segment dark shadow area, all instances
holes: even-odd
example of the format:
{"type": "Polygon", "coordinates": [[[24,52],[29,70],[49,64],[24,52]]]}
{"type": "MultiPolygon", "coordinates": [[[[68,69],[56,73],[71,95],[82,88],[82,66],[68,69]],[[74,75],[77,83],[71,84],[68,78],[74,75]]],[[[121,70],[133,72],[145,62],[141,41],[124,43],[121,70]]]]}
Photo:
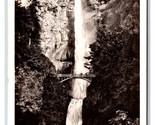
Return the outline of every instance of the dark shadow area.
{"type": "MultiPolygon", "coordinates": [[[[139,0],[134,1],[134,0],[130,1],[126,0],[115,0],[114,4],[110,4],[107,6],[107,10],[103,10],[100,17],[98,21],[98,25],[97,38],[95,43],[90,46],[91,50],[91,56],[86,58],[91,59],[90,62],[92,66],[92,69],[96,77],[93,80],[90,86],[88,87],[87,91],[88,97],[84,100],[83,109],[83,125],[117,125],[119,124],[124,125],[128,124],[129,125],[139,125],[140,109],[140,87],[139,74],[140,66],[139,51],[140,42],[139,37],[140,39],[139,32],[139,0]]],[[[108,1],[104,1],[106,3],[108,4],[108,1]]]]}
{"type": "Polygon", "coordinates": [[[68,105],[70,100],[68,94],[67,90],[67,85],[59,82],[56,78],[54,78],[52,74],[48,74],[48,76],[44,79],[43,84],[44,92],[42,96],[43,98],[43,104],[41,109],[41,113],[45,123],[47,124],[45,125],[65,125],[66,116],[67,112],[68,105]]]}
{"type": "Polygon", "coordinates": [[[119,110],[128,111],[128,118],[134,119],[139,118],[140,107],[139,98],[139,34],[131,34],[127,31],[123,31],[119,33],[117,32],[106,32],[105,33],[106,29],[102,28],[98,30],[98,36],[97,42],[90,46],[92,50],[91,57],[92,60],[91,63],[93,67],[94,74],[96,75],[91,84],[88,88],[88,95],[84,102],[83,109],[83,113],[84,125],[110,125],[109,120],[114,117],[116,111],[119,110]]]}

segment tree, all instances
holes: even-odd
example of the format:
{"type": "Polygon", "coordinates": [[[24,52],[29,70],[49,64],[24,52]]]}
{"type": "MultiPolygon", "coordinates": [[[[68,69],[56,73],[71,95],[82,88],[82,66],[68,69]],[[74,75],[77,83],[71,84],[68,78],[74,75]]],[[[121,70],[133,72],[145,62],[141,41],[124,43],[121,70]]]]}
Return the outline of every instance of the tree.
{"type": "Polygon", "coordinates": [[[88,90],[88,97],[85,101],[84,106],[84,111],[83,111],[85,119],[87,119],[84,124],[90,124],[91,121],[94,125],[103,125],[103,123],[106,125],[108,124],[108,120],[114,115],[115,111],[121,109],[129,112],[129,116],[133,118],[139,117],[139,34],[130,34],[128,31],[122,30],[111,32],[108,31],[105,26],[99,28],[96,42],[90,46],[91,50],[92,50],[90,58],[91,59],[90,64],[91,64],[96,77],[93,80],[88,90]],[[90,112],[94,112],[94,116],[89,116],[90,112]],[[94,119],[92,122],[90,119],[94,119]]]}

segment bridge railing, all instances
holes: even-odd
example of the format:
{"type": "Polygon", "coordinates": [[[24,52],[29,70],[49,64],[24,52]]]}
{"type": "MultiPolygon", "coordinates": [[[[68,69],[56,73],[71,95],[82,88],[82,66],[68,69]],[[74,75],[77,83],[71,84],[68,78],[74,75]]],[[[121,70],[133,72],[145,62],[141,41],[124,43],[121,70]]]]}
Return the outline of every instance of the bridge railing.
{"type": "Polygon", "coordinates": [[[95,77],[95,75],[93,74],[57,74],[57,77],[78,77],[76,78],[81,77],[86,78],[95,77]]]}

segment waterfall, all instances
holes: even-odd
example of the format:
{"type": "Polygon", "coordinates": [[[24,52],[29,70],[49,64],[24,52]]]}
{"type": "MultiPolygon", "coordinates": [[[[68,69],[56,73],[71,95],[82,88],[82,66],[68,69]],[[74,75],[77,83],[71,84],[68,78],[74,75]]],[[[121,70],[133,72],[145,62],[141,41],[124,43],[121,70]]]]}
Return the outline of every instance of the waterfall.
{"type": "MultiPolygon", "coordinates": [[[[83,66],[83,65],[89,61],[83,57],[89,56],[90,50],[89,46],[91,45],[89,44],[95,41],[95,37],[94,32],[95,34],[96,29],[94,25],[94,22],[90,19],[91,17],[89,13],[85,12],[83,5],[82,0],[75,0],[75,7],[74,11],[75,15],[74,30],[75,28],[75,51],[74,55],[75,61],[73,74],[84,74],[89,73],[89,70],[83,66]]],[[[81,79],[74,79],[72,85],[72,89],[70,93],[70,95],[74,98],[72,98],[70,103],[68,107],[67,117],[66,120],[66,125],[82,125],[82,110],[83,100],[86,96],[87,87],[91,84],[86,81],[81,79]]]]}

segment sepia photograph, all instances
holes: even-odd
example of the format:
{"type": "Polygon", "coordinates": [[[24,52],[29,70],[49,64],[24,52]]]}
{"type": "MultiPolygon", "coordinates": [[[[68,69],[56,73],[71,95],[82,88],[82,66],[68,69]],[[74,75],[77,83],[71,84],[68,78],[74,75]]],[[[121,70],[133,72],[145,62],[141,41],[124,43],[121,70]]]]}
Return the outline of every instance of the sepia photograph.
{"type": "Polygon", "coordinates": [[[140,34],[140,0],[14,0],[15,16],[15,41],[14,39],[15,51],[14,55],[15,63],[14,71],[15,79],[14,87],[15,93],[15,125],[140,125],[140,97],[141,76],[140,73],[140,47],[141,43],[140,34]]]}

